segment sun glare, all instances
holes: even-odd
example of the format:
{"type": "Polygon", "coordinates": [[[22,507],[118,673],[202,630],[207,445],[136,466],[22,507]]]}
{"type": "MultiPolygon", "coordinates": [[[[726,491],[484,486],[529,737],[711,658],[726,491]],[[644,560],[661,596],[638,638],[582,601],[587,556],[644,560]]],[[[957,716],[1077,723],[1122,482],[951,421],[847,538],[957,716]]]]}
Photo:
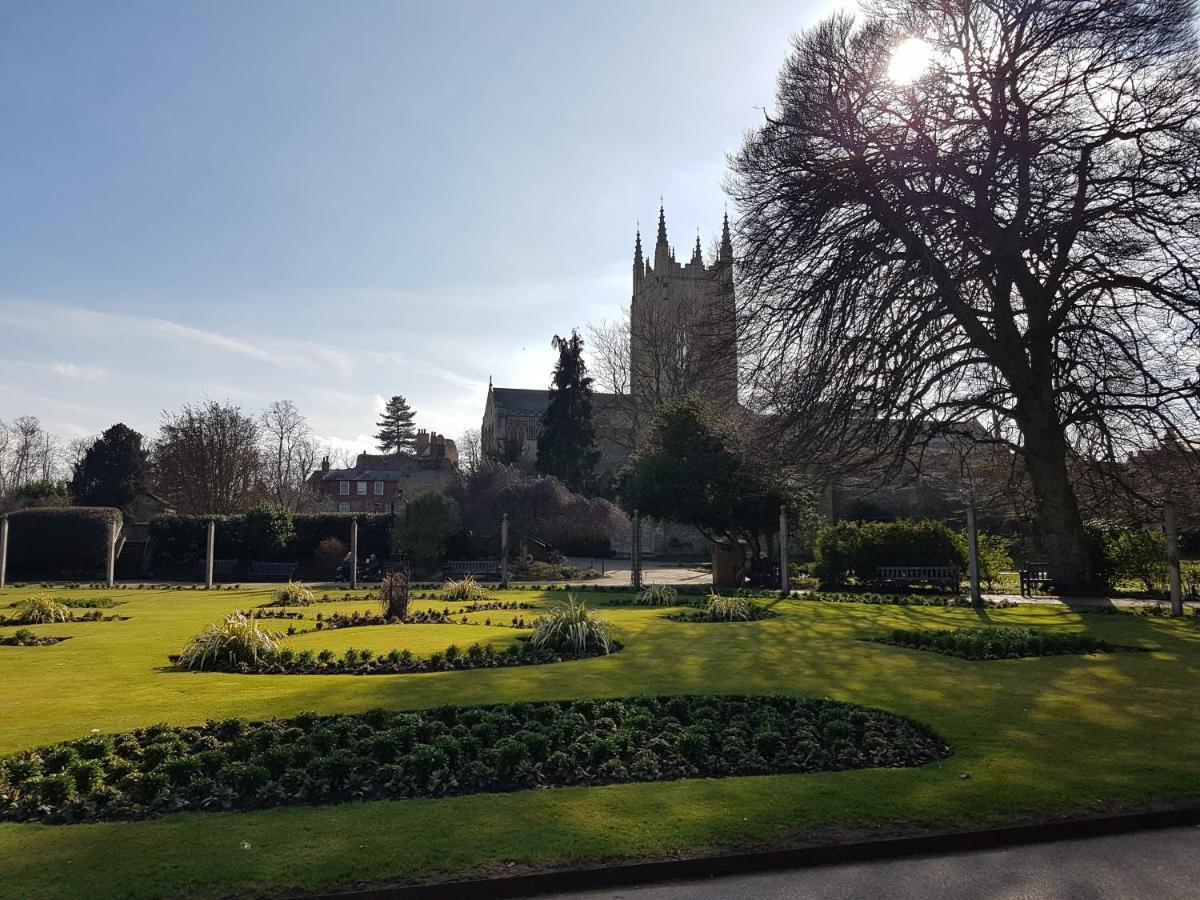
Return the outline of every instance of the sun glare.
{"type": "Polygon", "coordinates": [[[925,41],[916,37],[906,39],[897,45],[892,54],[888,69],[888,77],[897,84],[907,84],[919,78],[930,65],[934,49],[925,41]]]}

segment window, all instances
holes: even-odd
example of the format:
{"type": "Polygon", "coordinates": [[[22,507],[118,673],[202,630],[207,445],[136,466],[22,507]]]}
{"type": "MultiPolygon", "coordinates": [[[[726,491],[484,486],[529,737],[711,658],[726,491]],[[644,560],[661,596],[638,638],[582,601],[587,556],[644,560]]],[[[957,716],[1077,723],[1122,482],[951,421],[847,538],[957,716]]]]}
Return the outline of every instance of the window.
{"type": "Polygon", "coordinates": [[[365,496],[367,492],[368,485],[366,481],[356,481],[356,491],[359,496],[365,496]]]}
{"type": "Polygon", "coordinates": [[[382,513],[384,510],[384,504],[380,503],[373,503],[373,511],[376,513],[382,513]]]}
{"type": "Polygon", "coordinates": [[[384,495],[384,481],[375,481],[374,486],[374,493],[376,496],[380,496],[384,495]]]}
{"type": "Polygon", "coordinates": [[[347,513],[351,511],[351,504],[348,502],[342,501],[338,503],[338,513],[347,513]]]}
{"type": "Polygon", "coordinates": [[[343,496],[348,496],[350,492],[349,487],[349,482],[345,481],[339,481],[339,494],[343,496]]]}

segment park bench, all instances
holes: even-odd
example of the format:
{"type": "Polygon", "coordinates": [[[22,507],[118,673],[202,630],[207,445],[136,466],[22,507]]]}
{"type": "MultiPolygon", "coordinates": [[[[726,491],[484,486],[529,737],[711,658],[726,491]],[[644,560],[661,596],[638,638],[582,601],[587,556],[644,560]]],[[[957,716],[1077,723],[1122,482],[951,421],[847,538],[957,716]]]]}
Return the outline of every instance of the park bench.
{"type": "Polygon", "coordinates": [[[257,581],[291,580],[299,564],[294,562],[252,562],[249,571],[249,581],[257,581]]]}
{"type": "Polygon", "coordinates": [[[466,575],[479,576],[491,576],[499,578],[501,574],[501,564],[499,559],[494,560],[448,560],[445,566],[443,572],[446,577],[462,577],[466,575]]]}
{"type": "Polygon", "coordinates": [[[1055,584],[1054,574],[1050,565],[1044,562],[1031,562],[1019,571],[1020,592],[1022,596],[1030,596],[1035,589],[1043,591],[1047,591],[1053,588],[1055,584]]]}
{"type": "Polygon", "coordinates": [[[954,567],[932,566],[882,566],[877,569],[879,580],[889,584],[907,586],[915,584],[925,584],[951,587],[957,592],[960,588],[961,580],[959,570],[954,567]]]}

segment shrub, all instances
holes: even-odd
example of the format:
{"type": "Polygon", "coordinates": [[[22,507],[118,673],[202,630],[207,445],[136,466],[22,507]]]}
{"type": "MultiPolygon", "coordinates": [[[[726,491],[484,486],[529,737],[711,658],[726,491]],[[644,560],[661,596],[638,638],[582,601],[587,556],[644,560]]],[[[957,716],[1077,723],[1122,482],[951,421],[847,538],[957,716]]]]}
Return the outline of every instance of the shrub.
{"type": "Polygon", "coordinates": [[[821,529],[816,536],[814,572],[824,586],[844,584],[851,578],[863,583],[876,581],[880,566],[898,565],[955,567],[963,572],[967,563],[965,538],[942,522],[929,520],[904,520],[896,522],[840,522],[821,529]]]}
{"type": "Polygon", "coordinates": [[[347,552],[347,545],[337,538],[325,538],[320,541],[314,554],[313,573],[315,578],[328,581],[334,578],[341,563],[347,552]]]}
{"type": "Polygon", "coordinates": [[[7,619],[10,624],[43,624],[68,621],[74,617],[69,608],[48,595],[35,595],[17,605],[13,614],[7,619]]]}
{"type": "Polygon", "coordinates": [[[678,591],[669,585],[650,585],[637,594],[636,603],[640,605],[661,606],[669,606],[677,604],[678,591]]]}
{"type": "Polygon", "coordinates": [[[1085,634],[1036,631],[1030,628],[991,628],[976,629],[934,630],[894,630],[889,636],[872,639],[876,642],[900,646],[973,660],[991,660],[1056,655],[1130,651],[1138,651],[1142,648],[1112,644],[1085,634]]]}
{"type": "Polygon", "coordinates": [[[295,581],[290,581],[276,591],[272,603],[278,606],[308,606],[314,601],[313,592],[302,583],[295,581]]]}
{"type": "Polygon", "coordinates": [[[446,557],[447,543],[459,530],[460,514],[458,504],[452,499],[444,494],[436,492],[424,492],[409,502],[403,521],[394,536],[396,549],[408,559],[413,572],[420,575],[431,575],[439,571],[446,557]]]}
{"type": "Polygon", "coordinates": [[[439,589],[438,594],[441,599],[449,601],[471,602],[475,603],[489,600],[486,590],[478,582],[473,575],[468,574],[458,581],[451,579],[439,589]]]}
{"type": "Polygon", "coordinates": [[[1011,571],[1015,564],[1009,552],[1006,541],[999,535],[987,533],[979,533],[977,537],[977,545],[980,579],[985,582],[989,591],[993,590],[995,581],[1003,571],[1011,571]]]}
{"type": "Polygon", "coordinates": [[[106,570],[111,525],[121,522],[121,512],[116,509],[100,507],[67,507],[63,508],[31,508],[9,513],[8,573],[15,579],[48,579],[95,578],[106,570]]]}
{"type": "Polygon", "coordinates": [[[1104,566],[1110,581],[1129,579],[1138,581],[1147,593],[1166,589],[1167,573],[1165,537],[1161,531],[1108,528],[1101,532],[1104,566]]]}
{"type": "Polygon", "coordinates": [[[726,598],[714,593],[710,597],[704,609],[703,614],[708,621],[747,621],[752,619],[754,615],[752,605],[749,601],[738,598],[726,598]]]}
{"type": "Polygon", "coordinates": [[[232,614],[207,628],[188,642],[178,659],[177,665],[190,669],[228,671],[244,663],[254,663],[278,651],[283,634],[278,631],[261,628],[255,619],[239,614],[232,614]]]}
{"type": "Polygon", "coordinates": [[[245,513],[242,520],[246,550],[250,558],[263,561],[278,561],[282,559],[286,550],[295,537],[292,512],[286,508],[268,503],[260,503],[245,513]]]}
{"type": "Polygon", "coordinates": [[[588,610],[585,602],[579,601],[571,594],[566,602],[554,604],[547,612],[536,620],[534,633],[530,640],[534,647],[581,655],[591,652],[609,653],[614,629],[611,623],[588,610]]]}

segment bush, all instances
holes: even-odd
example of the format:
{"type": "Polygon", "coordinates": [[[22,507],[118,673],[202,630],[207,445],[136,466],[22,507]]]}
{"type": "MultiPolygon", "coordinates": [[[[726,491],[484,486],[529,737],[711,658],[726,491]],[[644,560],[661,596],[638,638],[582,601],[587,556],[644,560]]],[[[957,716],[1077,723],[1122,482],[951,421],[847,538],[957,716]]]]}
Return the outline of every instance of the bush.
{"type": "Polygon", "coordinates": [[[431,576],[439,572],[446,557],[448,541],[458,532],[460,517],[458,505],[454,500],[442,493],[426,492],[419,495],[410,502],[394,538],[397,551],[406,556],[413,572],[418,575],[431,576]]]}
{"type": "Polygon", "coordinates": [[[302,583],[293,580],[275,591],[272,604],[278,606],[306,606],[312,604],[314,600],[313,592],[302,583]]]}
{"type": "Polygon", "coordinates": [[[1111,584],[1126,579],[1138,581],[1147,593],[1166,590],[1168,576],[1165,537],[1162,532],[1155,530],[1140,530],[1117,528],[1108,528],[1101,531],[1104,567],[1111,584]]]}
{"type": "Polygon", "coordinates": [[[1085,634],[1073,633],[1043,632],[1028,628],[983,628],[948,630],[896,630],[886,637],[871,639],[876,642],[900,646],[973,660],[992,660],[1055,655],[1129,651],[1138,651],[1143,648],[1110,644],[1085,634]]]}
{"type": "Polygon", "coordinates": [[[703,617],[709,621],[750,621],[754,616],[752,604],[746,600],[738,598],[725,598],[713,592],[703,611],[703,617]]]}
{"type": "Polygon", "coordinates": [[[0,820],[60,822],[135,819],[165,812],[265,808],[300,802],[313,804],[487,793],[571,786],[922,765],[949,757],[950,749],[927,729],[892,714],[829,700],[728,696],[666,696],[604,701],[546,701],[405,711],[376,709],[354,714],[319,715],[312,713],[257,724],[234,718],[191,727],[157,726],[107,738],[93,737],[0,759],[0,820]]]}
{"type": "Polygon", "coordinates": [[[995,581],[1003,571],[1011,571],[1015,564],[1008,550],[1007,542],[1000,536],[988,533],[978,533],[977,544],[980,579],[985,582],[989,591],[993,590],[995,581]]]}
{"type": "Polygon", "coordinates": [[[15,579],[94,579],[106,571],[111,526],[121,522],[121,513],[118,509],[101,507],[65,507],[61,508],[31,508],[9,513],[8,574],[15,579]]]}
{"type": "Polygon", "coordinates": [[[554,604],[547,612],[536,620],[534,633],[530,641],[533,646],[581,656],[591,652],[609,653],[612,643],[613,626],[606,620],[589,611],[585,603],[577,600],[573,595],[569,595],[566,602],[554,604]]]}
{"type": "Polygon", "coordinates": [[[245,513],[241,524],[247,554],[250,559],[258,561],[282,561],[295,536],[292,512],[286,508],[267,503],[261,503],[245,513]]]}
{"type": "Polygon", "coordinates": [[[18,604],[10,617],[6,620],[6,624],[19,624],[24,625],[66,622],[73,618],[73,614],[69,608],[48,595],[36,595],[18,604]]]}
{"type": "Polygon", "coordinates": [[[489,600],[486,590],[478,582],[473,575],[468,574],[458,581],[451,579],[439,589],[438,595],[442,600],[477,603],[489,600]]]}
{"type": "Polygon", "coordinates": [[[637,594],[636,603],[640,605],[657,606],[670,606],[677,604],[678,592],[675,588],[668,585],[650,585],[637,594]]]}
{"type": "Polygon", "coordinates": [[[840,522],[821,529],[816,536],[814,572],[824,586],[844,585],[852,578],[862,584],[877,581],[879,567],[893,565],[926,566],[949,566],[964,572],[967,562],[965,538],[942,522],[929,520],[888,522],[840,522]]]}
{"type": "Polygon", "coordinates": [[[254,618],[235,613],[212,625],[190,640],[178,658],[177,665],[189,669],[224,671],[232,671],[242,664],[253,663],[278,651],[284,636],[282,632],[261,628],[254,618]]]}
{"type": "Polygon", "coordinates": [[[326,581],[333,580],[342,561],[346,556],[348,550],[347,545],[337,538],[326,538],[320,541],[314,555],[312,574],[315,579],[326,581]]]}

